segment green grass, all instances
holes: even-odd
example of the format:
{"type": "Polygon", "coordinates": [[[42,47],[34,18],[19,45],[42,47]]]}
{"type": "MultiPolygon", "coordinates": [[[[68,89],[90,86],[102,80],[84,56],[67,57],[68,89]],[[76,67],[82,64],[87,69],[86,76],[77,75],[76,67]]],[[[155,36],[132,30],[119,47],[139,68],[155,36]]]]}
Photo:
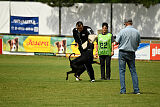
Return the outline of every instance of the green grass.
{"type": "Polygon", "coordinates": [[[123,95],[119,95],[120,87],[118,65],[118,60],[112,60],[111,67],[112,70],[111,75],[111,80],[106,80],[100,81],[100,69],[99,65],[93,65],[95,72],[96,83],[90,83],[88,74],[85,72],[81,75],[82,81],[76,82],[73,75],[69,75],[69,80],[67,81],[65,80],[66,72],[70,70],[69,63],[68,59],[63,57],[41,56],[18,56],[4,55],[0,55],[0,107],[54,107],[58,106],[63,107],[63,106],[68,107],[160,107],[160,61],[136,61],[137,73],[138,73],[140,90],[142,94],[138,95],[131,94],[133,91],[132,85],[132,81],[128,67],[126,73],[126,82],[127,94],[123,95]]]}

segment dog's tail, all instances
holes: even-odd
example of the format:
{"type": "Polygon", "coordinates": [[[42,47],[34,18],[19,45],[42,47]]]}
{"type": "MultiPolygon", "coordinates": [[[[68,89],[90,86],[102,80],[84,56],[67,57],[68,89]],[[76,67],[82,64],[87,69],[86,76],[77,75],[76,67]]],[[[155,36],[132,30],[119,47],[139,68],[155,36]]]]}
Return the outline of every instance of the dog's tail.
{"type": "Polygon", "coordinates": [[[94,61],[93,60],[92,64],[96,64],[100,65],[100,62],[94,61]]]}
{"type": "Polygon", "coordinates": [[[75,53],[72,53],[71,55],[70,53],[69,60],[70,62],[71,60],[71,56],[74,54],[75,56],[75,53]]]}

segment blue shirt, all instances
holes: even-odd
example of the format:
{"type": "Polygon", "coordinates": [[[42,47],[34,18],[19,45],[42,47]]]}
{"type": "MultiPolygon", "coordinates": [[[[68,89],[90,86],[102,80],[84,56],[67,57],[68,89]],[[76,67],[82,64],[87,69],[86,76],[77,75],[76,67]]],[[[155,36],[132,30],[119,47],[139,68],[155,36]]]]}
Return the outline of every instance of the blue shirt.
{"type": "Polygon", "coordinates": [[[134,28],[132,27],[134,26],[127,26],[126,28],[122,29],[119,33],[116,38],[116,42],[119,44],[119,48],[118,46],[119,50],[120,50],[132,52],[135,52],[137,49],[139,45],[140,41],[140,33],[134,28]]]}

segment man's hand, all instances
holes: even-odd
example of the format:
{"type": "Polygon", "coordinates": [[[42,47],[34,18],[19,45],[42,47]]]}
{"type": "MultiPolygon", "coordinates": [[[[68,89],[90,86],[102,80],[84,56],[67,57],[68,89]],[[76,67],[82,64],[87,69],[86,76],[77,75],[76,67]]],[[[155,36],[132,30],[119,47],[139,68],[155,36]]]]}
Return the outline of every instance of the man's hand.
{"type": "Polygon", "coordinates": [[[114,55],[114,51],[112,51],[111,54],[112,57],[114,55]]]}
{"type": "Polygon", "coordinates": [[[95,57],[98,58],[98,52],[96,50],[95,57]]]}

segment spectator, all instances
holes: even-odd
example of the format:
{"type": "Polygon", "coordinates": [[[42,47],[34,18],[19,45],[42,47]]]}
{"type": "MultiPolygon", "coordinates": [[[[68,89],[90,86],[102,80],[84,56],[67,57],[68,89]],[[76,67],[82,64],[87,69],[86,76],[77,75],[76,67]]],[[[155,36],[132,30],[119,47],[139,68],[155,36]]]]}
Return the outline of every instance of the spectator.
{"type": "Polygon", "coordinates": [[[137,49],[139,45],[140,41],[140,34],[134,27],[133,29],[132,23],[132,19],[125,19],[124,22],[125,28],[120,31],[116,38],[116,44],[119,44],[119,67],[120,83],[121,87],[120,92],[120,94],[126,94],[125,76],[126,66],[126,62],[128,66],[131,74],[132,78],[134,93],[135,94],[140,94],[138,83],[138,78],[135,65],[135,52],[137,49]]]}

